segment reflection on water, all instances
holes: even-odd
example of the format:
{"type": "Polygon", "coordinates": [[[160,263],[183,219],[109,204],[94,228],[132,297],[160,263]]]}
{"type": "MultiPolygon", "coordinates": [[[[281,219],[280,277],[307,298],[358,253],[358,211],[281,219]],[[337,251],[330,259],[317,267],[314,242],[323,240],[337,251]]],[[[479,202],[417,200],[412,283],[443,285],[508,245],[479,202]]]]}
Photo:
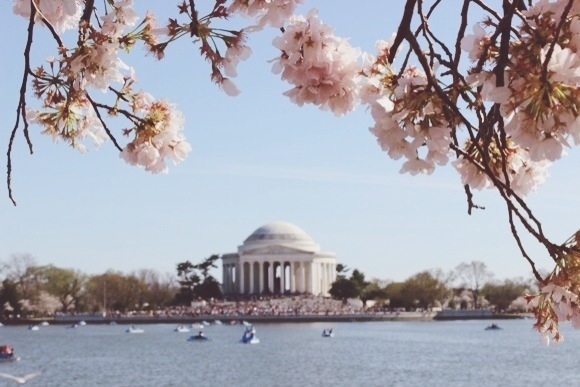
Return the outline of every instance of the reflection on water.
{"type": "MultiPolygon", "coordinates": [[[[245,327],[225,325],[204,327],[208,341],[187,341],[191,334],[175,332],[175,326],[169,324],[141,325],[145,332],[137,335],[125,333],[127,327],[120,324],[115,326],[88,325],[74,329],[58,326],[41,327],[39,331],[30,331],[25,327],[0,327],[1,343],[12,344],[22,361],[0,364],[0,372],[17,375],[41,371],[41,375],[27,382],[27,386],[307,386],[513,386],[574,385],[578,383],[577,368],[577,353],[580,342],[580,332],[564,327],[565,342],[555,347],[543,347],[537,333],[531,330],[532,320],[499,321],[502,330],[484,331],[489,321],[333,323],[261,324],[256,326],[260,344],[246,345],[239,343],[245,327]],[[333,327],[334,338],[322,338],[323,329],[333,327]]],[[[11,385],[7,379],[0,379],[0,385],[11,385]]]]}

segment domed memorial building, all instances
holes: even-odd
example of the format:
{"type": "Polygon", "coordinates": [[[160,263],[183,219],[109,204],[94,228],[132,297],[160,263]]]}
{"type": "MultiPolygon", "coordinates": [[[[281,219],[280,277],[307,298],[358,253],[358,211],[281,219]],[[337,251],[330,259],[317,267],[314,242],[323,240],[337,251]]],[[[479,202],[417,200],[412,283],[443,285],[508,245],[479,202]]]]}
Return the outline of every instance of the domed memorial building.
{"type": "Polygon", "coordinates": [[[331,285],[336,280],[336,257],[334,253],[321,251],[319,246],[303,229],[291,223],[278,221],[263,226],[254,231],[238,248],[238,253],[223,254],[222,258],[223,268],[223,290],[226,295],[305,293],[316,295],[328,295],[331,285]]]}

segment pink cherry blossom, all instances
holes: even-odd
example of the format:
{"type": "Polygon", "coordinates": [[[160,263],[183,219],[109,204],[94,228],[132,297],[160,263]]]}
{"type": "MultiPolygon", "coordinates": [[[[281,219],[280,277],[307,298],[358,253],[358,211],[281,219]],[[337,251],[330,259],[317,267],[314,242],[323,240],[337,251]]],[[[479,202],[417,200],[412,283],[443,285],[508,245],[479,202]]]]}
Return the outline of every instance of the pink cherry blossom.
{"type": "MultiPolygon", "coordinates": [[[[552,54],[548,63],[548,69],[551,73],[549,78],[557,82],[570,83],[574,83],[580,81],[580,57],[569,48],[562,48],[557,43],[554,47],[552,54]]],[[[550,45],[546,45],[541,51],[541,58],[542,64],[546,59],[547,54],[550,48],[550,45]]]]}
{"type": "Polygon", "coordinates": [[[273,45],[281,50],[281,56],[273,60],[274,64],[273,71],[281,74],[281,78],[295,86],[285,93],[292,101],[300,106],[306,103],[316,104],[323,109],[328,109],[338,116],[345,114],[353,110],[358,102],[358,85],[356,81],[361,67],[357,60],[361,54],[359,50],[352,47],[347,40],[335,36],[331,28],[323,23],[318,19],[316,10],[312,10],[306,17],[296,16],[290,18],[289,23],[282,35],[274,40],[273,45]]]}
{"type": "Polygon", "coordinates": [[[136,93],[135,101],[136,112],[140,112],[143,116],[143,122],[134,128],[135,138],[127,144],[120,154],[121,158],[131,165],[138,165],[153,173],[165,173],[168,169],[164,159],[169,158],[176,164],[184,160],[191,151],[191,147],[182,132],[184,121],[183,114],[175,108],[175,106],[164,100],[156,101],[148,93],[136,93]]]}
{"type": "Polygon", "coordinates": [[[248,17],[253,17],[257,19],[256,28],[262,28],[267,25],[277,28],[283,27],[285,22],[294,12],[297,5],[302,3],[302,0],[234,0],[228,8],[228,12],[241,14],[248,17]]]}
{"type": "Polygon", "coordinates": [[[473,24],[473,34],[466,34],[461,41],[461,48],[469,53],[468,56],[470,60],[474,61],[478,61],[484,52],[485,48],[490,42],[490,38],[487,34],[485,30],[478,24],[473,24]]]}
{"type": "Polygon", "coordinates": [[[42,134],[51,136],[54,142],[64,141],[74,148],[84,154],[87,150],[83,142],[87,139],[91,140],[94,146],[97,147],[109,138],[101,122],[96,115],[92,106],[86,100],[78,99],[68,104],[62,102],[57,104],[52,107],[41,110],[32,109],[28,109],[26,114],[29,122],[38,124],[43,127],[42,134]]]}
{"type": "MultiPolygon", "coordinates": [[[[61,34],[67,30],[72,28],[76,28],[80,19],[82,10],[81,6],[82,0],[33,0],[36,7],[35,21],[40,24],[43,24],[42,18],[46,19],[58,34],[61,34]]],[[[29,18],[31,14],[31,0],[14,0],[13,12],[18,15],[29,18]]]]}

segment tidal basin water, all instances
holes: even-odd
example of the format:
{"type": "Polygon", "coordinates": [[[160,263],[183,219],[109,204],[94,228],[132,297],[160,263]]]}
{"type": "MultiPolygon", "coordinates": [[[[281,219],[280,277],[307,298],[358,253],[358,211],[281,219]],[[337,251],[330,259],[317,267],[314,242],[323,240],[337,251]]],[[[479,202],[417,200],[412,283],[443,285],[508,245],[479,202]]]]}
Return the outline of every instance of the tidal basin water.
{"type": "MultiPolygon", "coordinates": [[[[496,321],[504,329],[495,331],[483,330],[492,321],[404,322],[356,322],[331,324],[335,334],[334,338],[322,338],[322,330],[331,326],[327,323],[255,324],[260,343],[252,345],[239,343],[244,326],[216,325],[203,328],[210,341],[186,341],[200,329],[192,329],[190,333],[174,333],[175,324],[140,325],[145,331],[141,334],[125,334],[126,325],[88,325],[73,329],[55,324],[33,332],[24,327],[7,326],[0,328],[1,344],[12,344],[21,361],[0,364],[0,373],[20,376],[37,371],[43,372],[25,384],[31,386],[330,386],[527,386],[580,385],[579,365],[580,331],[564,326],[565,341],[557,346],[547,347],[540,342],[539,335],[531,330],[532,320],[496,321]]],[[[15,385],[13,381],[0,377],[0,386],[15,385]]]]}

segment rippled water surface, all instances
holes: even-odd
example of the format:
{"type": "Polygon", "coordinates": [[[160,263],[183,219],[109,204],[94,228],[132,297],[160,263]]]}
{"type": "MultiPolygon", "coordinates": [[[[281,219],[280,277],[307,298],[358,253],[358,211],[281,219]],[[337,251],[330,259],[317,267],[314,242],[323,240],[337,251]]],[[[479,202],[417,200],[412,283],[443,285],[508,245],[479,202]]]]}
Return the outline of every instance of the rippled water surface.
{"type": "MultiPolygon", "coordinates": [[[[330,324],[322,323],[263,324],[255,325],[261,342],[255,345],[240,344],[243,326],[215,325],[204,329],[210,341],[202,342],[186,341],[192,333],[175,333],[173,325],[142,325],[144,334],[126,334],[124,325],[89,325],[73,329],[55,325],[31,332],[25,327],[0,327],[1,342],[13,345],[17,354],[22,358],[20,362],[0,364],[0,373],[22,375],[40,370],[42,374],[25,384],[31,386],[528,386],[580,385],[579,364],[580,332],[564,327],[565,341],[554,348],[541,345],[538,334],[531,330],[532,320],[499,321],[501,331],[484,331],[487,321],[425,322],[370,322],[333,323],[335,337],[323,338],[320,332],[330,324]]],[[[16,384],[0,377],[0,386],[16,384]]]]}

